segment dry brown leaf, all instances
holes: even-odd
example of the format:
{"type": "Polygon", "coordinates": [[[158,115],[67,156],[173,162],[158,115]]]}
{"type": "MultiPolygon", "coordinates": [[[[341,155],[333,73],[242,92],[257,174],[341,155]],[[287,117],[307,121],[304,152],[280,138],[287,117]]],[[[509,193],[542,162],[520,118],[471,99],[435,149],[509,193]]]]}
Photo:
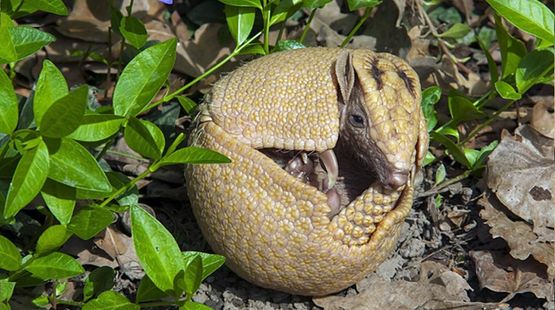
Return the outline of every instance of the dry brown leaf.
{"type": "Polygon", "coordinates": [[[510,294],[503,301],[507,301],[513,298],[516,294],[521,293],[531,292],[539,298],[543,298],[549,301],[553,301],[554,291],[552,283],[545,278],[546,276],[544,271],[540,264],[532,260],[520,261],[499,252],[479,251],[471,251],[470,256],[473,260],[476,266],[476,272],[481,288],[485,287],[496,292],[505,292],[510,294]]]}
{"type": "Polygon", "coordinates": [[[538,101],[534,106],[532,111],[531,126],[543,135],[551,139],[555,138],[555,128],[553,104],[553,96],[549,96],[550,100],[546,100],[538,101]]]}
{"type": "Polygon", "coordinates": [[[489,89],[488,85],[485,83],[479,75],[469,70],[467,78],[460,72],[456,64],[449,60],[448,56],[444,55],[441,60],[441,67],[431,75],[432,83],[440,86],[445,89],[450,88],[459,90],[471,96],[480,96],[486,93],[489,89]],[[468,91],[463,91],[464,88],[468,91]]]}
{"type": "Polygon", "coordinates": [[[543,137],[530,127],[526,125],[517,128],[513,137],[507,134],[502,135],[501,142],[490,156],[488,162],[487,185],[494,191],[501,202],[514,213],[525,220],[533,223],[535,232],[539,233],[547,227],[554,228],[554,222],[555,204],[553,198],[553,183],[555,176],[555,163],[553,151],[553,140],[543,137]]]}
{"type": "MultiPolygon", "coordinates": [[[[356,284],[360,294],[345,297],[339,296],[329,296],[312,299],[316,304],[326,310],[353,309],[437,309],[456,306],[471,309],[479,303],[470,303],[466,291],[471,289],[467,282],[458,274],[449,270],[444,266],[438,263],[427,261],[422,264],[420,279],[418,282],[400,281],[388,281],[374,274],[362,281],[361,285],[356,284]]],[[[481,308],[485,304],[479,304],[481,308]]]]}
{"type": "MultiPolygon", "coordinates": [[[[528,223],[520,221],[515,222],[510,220],[503,212],[497,210],[492,204],[499,203],[495,201],[495,197],[489,197],[483,196],[478,203],[485,208],[480,212],[480,216],[485,220],[487,225],[491,227],[490,233],[494,239],[500,237],[506,241],[510,249],[510,255],[519,260],[525,260],[531,255],[538,261],[547,266],[547,272],[551,278],[555,277],[555,244],[552,242],[541,242],[528,223]]],[[[553,234],[553,230],[550,232],[553,234]]]]}

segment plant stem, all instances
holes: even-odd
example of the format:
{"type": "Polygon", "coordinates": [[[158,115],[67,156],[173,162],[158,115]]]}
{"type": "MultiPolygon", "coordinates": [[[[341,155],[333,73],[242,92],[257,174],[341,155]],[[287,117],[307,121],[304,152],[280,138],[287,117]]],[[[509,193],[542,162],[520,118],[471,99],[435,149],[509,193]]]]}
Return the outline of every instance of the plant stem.
{"type": "Polygon", "coordinates": [[[371,7],[367,7],[364,14],[355,26],[348,35],[343,41],[340,46],[342,48],[346,46],[350,41],[355,34],[366,20],[367,20],[370,15],[372,9],[371,7]]]}
{"type": "Polygon", "coordinates": [[[270,18],[271,16],[270,5],[266,5],[263,9],[264,29],[264,50],[266,55],[270,53],[269,46],[269,38],[270,18]]]}
{"type": "Polygon", "coordinates": [[[142,113],[155,107],[161,104],[169,101],[173,99],[192,86],[197,83],[211,74],[240,53],[242,49],[252,42],[262,34],[260,32],[239,46],[229,55],[221,61],[206,71],[201,75],[185,85],[161,99],[145,107],[141,112],[142,113]]]}
{"type": "Polygon", "coordinates": [[[462,146],[475,136],[484,128],[487,126],[496,119],[499,115],[500,114],[506,110],[516,101],[512,100],[511,100],[508,102],[502,107],[494,113],[485,121],[471,131],[462,141],[457,144],[458,146],[462,146]]]}
{"type": "Polygon", "coordinates": [[[110,196],[99,205],[100,208],[102,208],[109,204],[111,201],[115,199],[122,194],[123,194],[133,187],[136,183],[145,178],[149,175],[154,172],[149,169],[147,169],[124,186],[119,189],[110,196]]]}
{"type": "Polygon", "coordinates": [[[303,43],[305,39],[307,34],[310,27],[310,25],[315,15],[315,13],[317,9],[316,8],[312,10],[305,26],[303,30],[303,32],[300,38],[299,39],[299,43],[303,44],[305,43],[303,43]]]}
{"type": "Polygon", "coordinates": [[[437,194],[441,192],[441,190],[451,185],[468,177],[472,171],[473,170],[466,170],[466,171],[459,175],[453,178],[444,181],[429,190],[419,194],[417,198],[425,197],[437,194]]]}

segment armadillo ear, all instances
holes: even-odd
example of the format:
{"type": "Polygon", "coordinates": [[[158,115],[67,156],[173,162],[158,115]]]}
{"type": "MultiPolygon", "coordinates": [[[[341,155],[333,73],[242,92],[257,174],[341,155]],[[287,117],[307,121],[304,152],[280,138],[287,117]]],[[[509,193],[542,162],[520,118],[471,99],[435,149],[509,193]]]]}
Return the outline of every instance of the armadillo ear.
{"type": "Polygon", "coordinates": [[[339,54],[335,64],[335,74],[339,88],[339,92],[342,98],[339,100],[345,104],[348,103],[350,98],[352,94],[355,81],[355,72],[354,68],[352,64],[352,55],[349,50],[344,50],[339,54]]]}

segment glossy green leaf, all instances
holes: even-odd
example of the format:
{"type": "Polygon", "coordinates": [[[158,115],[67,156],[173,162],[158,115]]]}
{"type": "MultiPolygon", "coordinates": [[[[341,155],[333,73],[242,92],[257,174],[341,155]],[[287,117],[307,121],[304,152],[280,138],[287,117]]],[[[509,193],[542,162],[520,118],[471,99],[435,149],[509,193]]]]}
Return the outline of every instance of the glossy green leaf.
{"type": "Polygon", "coordinates": [[[502,59],[502,71],[501,78],[504,78],[510,75],[515,73],[517,67],[521,59],[527,52],[526,48],[523,42],[511,36],[507,31],[503,25],[499,17],[495,14],[496,28],[496,32],[497,36],[502,59]]]}
{"type": "Polygon", "coordinates": [[[541,2],[537,0],[516,1],[514,0],[487,0],[487,1],[497,13],[504,17],[511,23],[522,30],[531,34],[543,40],[549,41],[553,45],[555,42],[554,25],[555,21],[554,14],[550,9],[541,2]]]}
{"type": "Polygon", "coordinates": [[[184,277],[184,288],[185,292],[189,295],[193,295],[193,294],[199,287],[202,280],[202,270],[203,272],[202,259],[198,256],[194,256],[191,260],[186,261],[184,277]]]}
{"type": "Polygon", "coordinates": [[[160,165],[181,164],[196,164],[219,163],[229,163],[232,161],[227,157],[217,152],[212,150],[193,146],[182,148],[169,155],[164,157],[160,162],[160,165]]]}
{"type": "Polygon", "coordinates": [[[247,45],[247,46],[243,48],[239,54],[242,55],[265,55],[266,53],[262,44],[260,43],[251,43],[247,45]]]}
{"type": "Polygon", "coordinates": [[[161,43],[157,44],[146,49],[137,55],[124,69],[115,88],[113,98],[114,114],[124,116],[135,116],[153,99],[163,85],[172,69],[175,62],[176,52],[176,39],[171,39],[161,43]]]}
{"type": "Polygon", "coordinates": [[[37,241],[36,248],[36,255],[41,256],[47,254],[56,250],[64,244],[69,238],[71,234],[64,225],[54,225],[49,227],[42,233],[37,241]]]}
{"type": "Polygon", "coordinates": [[[440,100],[441,96],[441,89],[437,86],[432,86],[425,89],[422,93],[422,99],[421,104],[424,116],[427,122],[427,131],[430,132],[436,125],[438,121],[437,118],[437,114],[434,106],[440,100]]]}
{"type": "Polygon", "coordinates": [[[457,23],[453,25],[449,28],[449,29],[439,35],[439,37],[457,39],[463,38],[465,36],[471,31],[471,29],[467,24],[457,23]]]}
{"type": "Polygon", "coordinates": [[[535,84],[542,82],[546,78],[553,80],[554,56],[553,50],[533,50],[522,58],[517,68],[515,77],[518,90],[522,94],[535,84]]]}
{"type": "Polygon", "coordinates": [[[423,166],[427,166],[428,165],[436,160],[436,157],[428,150],[426,154],[424,159],[423,166]]]}
{"type": "Polygon", "coordinates": [[[273,52],[290,50],[304,48],[306,47],[301,43],[295,40],[280,40],[277,44],[273,51],[273,52]]]}
{"type": "Polygon", "coordinates": [[[84,301],[97,296],[103,292],[110,290],[114,284],[114,280],[115,272],[112,268],[105,266],[97,268],[91,272],[85,281],[85,284],[83,289],[84,301]]]}
{"type": "Polygon", "coordinates": [[[509,84],[501,80],[500,80],[494,83],[495,87],[495,88],[500,96],[505,99],[510,100],[517,100],[521,98],[521,94],[517,93],[513,87],[509,84]]]}
{"type": "Polygon", "coordinates": [[[270,26],[279,23],[283,22],[293,14],[298,11],[301,6],[303,2],[302,0],[281,0],[277,6],[272,10],[271,14],[270,22],[270,26]]]}
{"type": "Polygon", "coordinates": [[[95,310],[99,309],[106,310],[139,310],[140,306],[132,303],[124,296],[117,292],[113,291],[106,291],[101,293],[97,298],[90,301],[83,305],[83,310],[95,310]]]}
{"type": "Polygon", "coordinates": [[[68,11],[62,0],[25,0],[22,4],[18,11],[22,11],[28,14],[33,13],[37,11],[41,11],[55,14],[65,16],[68,14],[68,11]]]}
{"type": "Polygon", "coordinates": [[[448,150],[449,154],[451,154],[456,161],[462,164],[468,168],[471,168],[471,166],[463,151],[451,140],[447,137],[446,136],[436,132],[431,132],[430,135],[431,138],[440,143],[448,150]]]}
{"type": "MultiPolygon", "coordinates": [[[[4,53],[0,53],[0,63],[6,63],[15,62],[24,58],[34,53],[51,42],[55,41],[55,37],[50,34],[31,27],[23,26],[8,28],[9,34],[7,40],[9,40],[8,46],[14,50],[15,50],[15,55],[9,55],[11,58],[4,58],[6,54],[4,53]]],[[[0,38],[4,37],[2,34],[0,38]]]]}
{"type": "Polygon", "coordinates": [[[129,120],[124,131],[124,137],[127,144],[131,149],[145,157],[152,159],[160,159],[160,158],[165,146],[165,140],[162,131],[155,125],[150,122],[132,117],[129,120]]]}
{"type": "Polygon", "coordinates": [[[303,0],[302,3],[302,7],[308,8],[311,9],[315,9],[322,8],[327,4],[333,0],[303,0]]]}
{"type": "Polygon", "coordinates": [[[484,167],[485,165],[486,160],[490,154],[494,151],[497,146],[499,142],[499,141],[495,140],[491,142],[491,143],[484,147],[480,149],[478,158],[475,161],[472,169],[474,170],[479,169],[484,167]]]}
{"type": "Polygon", "coordinates": [[[499,76],[498,68],[496,63],[491,54],[489,51],[488,47],[482,38],[478,36],[477,39],[478,42],[480,47],[484,53],[486,57],[488,65],[488,69],[490,74],[491,80],[494,83],[498,80],[499,76]]]}
{"type": "Polygon", "coordinates": [[[0,279],[0,302],[8,301],[11,297],[16,284],[16,282],[11,282],[7,279],[0,279]]]}
{"type": "Polygon", "coordinates": [[[86,85],[82,85],[82,86],[70,92],[63,97],[55,101],[44,113],[40,127],[40,133],[44,136],[54,138],[60,138],[68,135],[78,128],[87,106],[88,88],[86,85]]]}
{"type": "Polygon", "coordinates": [[[351,12],[360,8],[370,8],[374,7],[378,5],[383,1],[381,0],[347,0],[348,7],[351,12]]]}
{"type": "Polygon", "coordinates": [[[182,260],[182,255],[176,241],[168,230],[150,214],[138,206],[131,206],[131,222],[133,242],[140,262],[146,273],[155,285],[164,292],[168,292],[174,290],[174,281],[177,274],[183,269],[182,260]]]}
{"type": "Polygon", "coordinates": [[[114,215],[111,210],[95,207],[86,207],[76,212],[68,226],[68,230],[72,232],[80,238],[84,240],[91,239],[115,221],[114,215]]]}
{"type": "Polygon", "coordinates": [[[169,296],[158,288],[146,274],[141,280],[137,293],[136,298],[136,302],[141,302],[158,300],[169,296]]]}
{"type": "MultiPolygon", "coordinates": [[[[137,205],[139,201],[139,193],[137,187],[133,186],[123,194],[117,197],[117,201],[120,206],[126,206],[137,205]]],[[[129,177],[119,172],[108,172],[107,175],[110,182],[115,189],[119,189],[125,186],[130,183],[129,177]]]]}
{"type": "Polygon", "coordinates": [[[244,7],[258,8],[258,9],[262,10],[262,6],[260,0],[219,0],[220,2],[229,6],[244,7]]]}
{"type": "Polygon", "coordinates": [[[222,266],[225,262],[225,257],[221,255],[200,252],[194,251],[188,251],[184,252],[183,251],[184,265],[188,266],[190,261],[195,257],[200,257],[202,262],[202,273],[201,282],[205,279],[211,274],[222,266]]]}
{"type": "Polygon", "coordinates": [[[466,97],[454,94],[450,94],[448,100],[448,105],[449,109],[452,119],[460,122],[463,121],[478,119],[485,117],[485,113],[484,113],[474,106],[472,102],[466,98],[466,97]]]}
{"type": "Polygon", "coordinates": [[[68,85],[61,71],[49,60],[44,60],[42,69],[38,79],[34,95],[33,104],[33,111],[36,124],[40,127],[43,116],[48,109],[58,100],[68,94],[68,85]]]}
{"type": "Polygon", "coordinates": [[[18,103],[16,95],[10,79],[4,71],[0,69],[0,133],[10,134],[14,131],[17,126],[18,120],[18,103]]]}
{"type": "Polygon", "coordinates": [[[83,116],[79,127],[67,137],[80,141],[91,142],[100,141],[109,138],[118,132],[124,120],[125,119],[120,116],[109,114],[88,114],[83,116]]]}
{"type": "Polygon", "coordinates": [[[49,210],[60,223],[65,225],[69,223],[72,217],[74,208],[76,203],[77,195],[76,189],[55,181],[47,179],[41,191],[41,195],[49,210]]]}
{"type": "Polygon", "coordinates": [[[254,24],[255,12],[255,8],[249,7],[232,6],[226,5],[224,10],[226,17],[228,28],[237,45],[239,45],[246,41],[252,29],[254,24]]]}
{"type": "Polygon", "coordinates": [[[80,144],[70,139],[64,138],[60,139],[47,139],[46,141],[50,155],[51,163],[48,177],[71,187],[98,192],[111,192],[112,188],[106,176],[93,156],[80,144]]]}
{"type": "Polygon", "coordinates": [[[2,269],[10,271],[14,271],[20,268],[21,264],[21,257],[17,248],[11,241],[4,236],[0,235],[0,257],[3,259],[0,259],[0,269],[2,269]]]}
{"type": "Polygon", "coordinates": [[[58,252],[54,252],[45,256],[39,257],[33,260],[25,269],[35,276],[43,280],[58,279],[62,279],[78,275],[85,271],[78,261],[72,257],[66,254],[58,252]]]}
{"type": "Polygon", "coordinates": [[[17,166],[10,185],[6,199],[6,204],[4,210],[4,218],[12,217],[34,199],[41,189],[48,175],[49,169],[52,165],[49,157],[48,150],[45,143],[41,139],[35,148],[24,153],[17,166]]]}
{"type": "Polygon", "coordinates": [[[179,307],[179,310],[212,310],[212,308],[203,304],[199,303],[189,300],[190,301],[186,301],[185,304],[179,307]]]}
{"type": "Polygon", "coordinates": [[[442,164],[440,164],[440,165],[436,171],[434,185],[438,185],[440,183],[445,180],[446,176],[446,170],[444,165],[442,164]]]}
{"type": "Polygon", "coordinates": [[[184,96],[178,96],[177,98],[179,103],[184,110],[188,115],[192,115],[193,113],[197,108],[197,104],[193,100],[188,97],[184,96]]]}
{"type": "Polygon", "coordinates": [[[4,12],[0,12],[0,42],[2,42],[2,48],[0,48],[0,63],[8,63],[12,59],[17,59],[17,53],[13,42],[12,41],[10,30],[11,28],[15,27],[15,25],[11,18],[6,14],[4,12]]]}
{"type": "Polygon", "coordinates": [[[133,16],[123,16],[120,22],[119,31],[125,39],[127,43],[133,46],[134,48],[139,49],[147,42],[148,36],[145,26],[142,21],[137,18],[133,16]]]}

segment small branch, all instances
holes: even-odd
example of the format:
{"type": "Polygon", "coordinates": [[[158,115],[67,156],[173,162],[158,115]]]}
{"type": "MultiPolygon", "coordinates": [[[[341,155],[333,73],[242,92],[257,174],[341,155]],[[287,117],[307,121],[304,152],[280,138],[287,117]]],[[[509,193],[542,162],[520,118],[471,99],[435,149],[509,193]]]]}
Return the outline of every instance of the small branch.
{"type": "Polygon", "coordinates": [[[302,34],[298,41],[300,42],[298,43],[304,44],[304,41],[308,32],[308,31],[310,28],[311,23],[315,15],[315,13],[317,9],[316,8],[312,10],[305,26],[302,34]]]}
{"type": "Polygon", "coordinates": [[[340,46],[342,48],[346,46],[350,41],[355,34],[363,24],[368,18],[369,17],[372,10],[372,8],[371,7],[367,7],[363,16],[362,17],[348,35],[343,41],[340,46]]]}
{"type": "Polygon", "coordinates": [[[437,194],[443,191],[443,189],[468,177],[472,171],[470,170],[466,170],[465,172],[453,178],[446,180],[429,190],[424,192],[417,195],[417,198],[420,198],[429,196],[437,194]]]}

